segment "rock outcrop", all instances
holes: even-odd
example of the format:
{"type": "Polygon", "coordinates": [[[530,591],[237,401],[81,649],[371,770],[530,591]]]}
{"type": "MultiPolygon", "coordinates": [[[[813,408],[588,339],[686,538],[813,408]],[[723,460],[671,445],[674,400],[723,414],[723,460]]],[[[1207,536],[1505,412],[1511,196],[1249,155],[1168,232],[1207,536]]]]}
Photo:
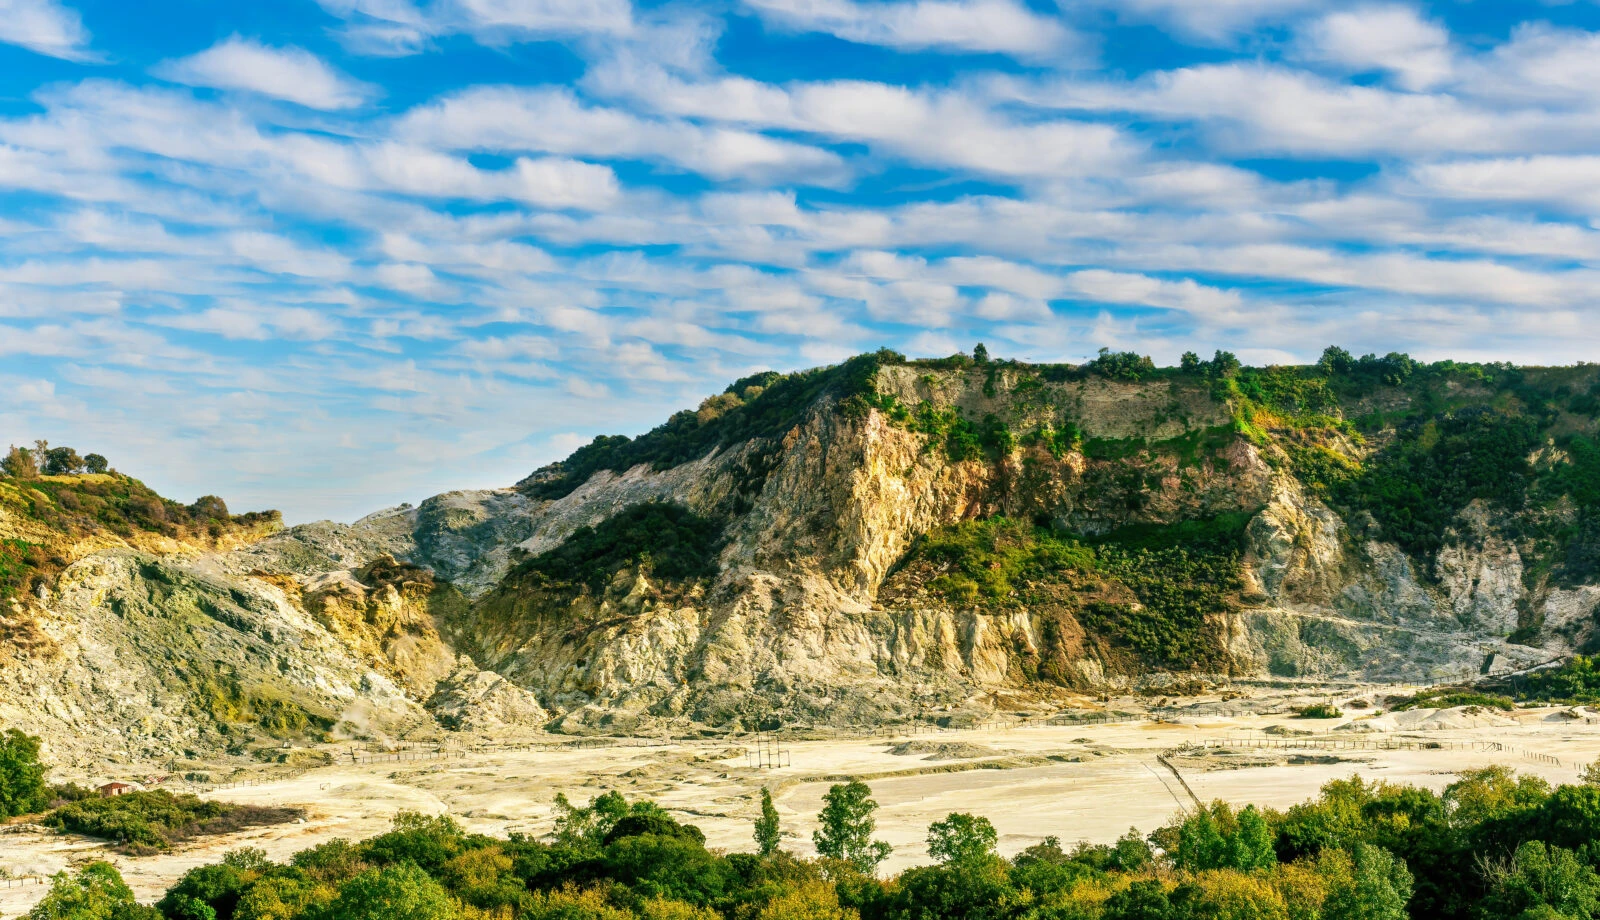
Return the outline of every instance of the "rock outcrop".
{"type": "MultiPolygon", "coordinates": [[[[631,731],[660,727],[859,723],[936,711],[953,720],[1084,690],[1245,676],[1417,679],[1520,668],[1581,648],[1593,634],[1600,593],[1579,564],[1553,565],[1545,520],[1578,520],[1589,512],[1557,492],[1520,506],[1479,498],[1450,509],[1434,549],[1401,544],[1328,477],[1354,476],[1400,436],[1379,424],[1362,437],[1339,416],[1404,417],[1414,398],[1396,384],[1353,388],[1311,414],[1280,396],[1250,396],[1197,373],[1125,381],[1075,368],[859,359],[838,369],[749,379],[637,441],[603,441],[509,489],[450,493],[348,524],[312,523],[233,548],[86,546],[41,596],[12,601],[0,638],[14,663],[0,673],[0,721],[39,726],[88,750],[110,738],[146,754],[238,748],[243,737],[388,737],[416,731],[631,731]],[[961,565],[922,556],[926,537],[1000,519],[1024,522],[1057,549],[976,593],[950,580],[961,565]],[[618,515],[650,505],[681,509],[686,535],[624,532],[618,515]],[[1160,567],[1206,554],[1215,580],[1200,603],[1160,567]],[[1128,632],[1169,621],[1189,632],[1170,648],[1128,632]],[[675,569],[663,560],[710,532],[697,565],[675,569]],[[1211,549],[1184,549],[1190,523],[1224,534],[1211,549]]],[[[1459,402],[1493,399],[1446,376],[1442,385],[1459,402]]],[[[1594,434],[1594,418],[1566,416],[1560,425],[1594,434]]],[[[1546,468],[1573,461],[1546,450],[1546,468]]]]}

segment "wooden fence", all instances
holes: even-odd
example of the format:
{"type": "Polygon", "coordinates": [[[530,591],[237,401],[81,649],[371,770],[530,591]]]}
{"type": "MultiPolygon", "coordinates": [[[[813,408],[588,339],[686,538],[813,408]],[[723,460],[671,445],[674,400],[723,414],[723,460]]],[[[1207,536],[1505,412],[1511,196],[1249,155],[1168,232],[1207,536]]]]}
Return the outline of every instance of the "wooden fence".
{"type": "Polygon", "coordinates": [[[1558,767],[1563,766],[1559,758],[1540,752],[1529,751],[1513,745],[1490,741],[1440,741],[1399,738],[1365,739],[1283,738],[1207,739],[1190,743],[1177,750],[1194,749],[1250,749],[1275,750],[1354,751],[1383,750],[1496,752],[1513,754],[1530,761],[1558,767]]]}
{"type": "Polygon", "coordinates": [[[0,889],[9,889],[47,884],[50,880],[46,877],[37,875],[28,875],[16,876],[6,875],[0,877],[0,889]]]}

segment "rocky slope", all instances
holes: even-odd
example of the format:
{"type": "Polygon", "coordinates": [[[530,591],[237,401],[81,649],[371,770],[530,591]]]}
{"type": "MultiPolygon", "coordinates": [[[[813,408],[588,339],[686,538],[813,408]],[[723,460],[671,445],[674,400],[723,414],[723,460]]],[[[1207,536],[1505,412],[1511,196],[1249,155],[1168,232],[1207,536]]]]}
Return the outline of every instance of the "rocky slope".
{"type": "Polygon", "coordinates": [[[152,750],[212,750],[259,737],[361,737],[460,729],[496,733],[543,724],[562,731],[869,721],[935,711],[958,719],[997,705],[1024,707],[1114,684],[1168,687],[1232,676],[1424,678],[1527,667],[1589,644],[1600,599],[1600,379],[1594,367],[1535,369],[1351,358],[1334,351],[1316,368],[1240,368],[1226,356],[1160,370],[1132,355],[1107,355],[1085,367],[864,356],[833,369],[747,378],[640,439],[605,438],[508,489],[447,494],[346,525],[314,524],[226,545],[82,544],[40,591],[13,592],[0,690],[0,721],[48,720],[60,738],[121,737],[152,750]]]}

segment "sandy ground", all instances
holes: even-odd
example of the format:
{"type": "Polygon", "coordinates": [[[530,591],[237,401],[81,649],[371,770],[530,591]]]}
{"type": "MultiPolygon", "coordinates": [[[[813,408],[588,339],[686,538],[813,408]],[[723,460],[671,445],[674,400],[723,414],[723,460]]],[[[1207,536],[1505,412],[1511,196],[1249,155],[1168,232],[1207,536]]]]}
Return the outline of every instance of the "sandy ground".
{"type": "MultiPolygon", "coordinates": [[[[1146,833],[1194,802],[1157,755],[1210,740],[1281,744],[1287,739],[1263,731],[1277,725],[1348,741],[1499,742],[1507,750],[1375,750],[1299,751],[1309,763],[1290,762],[1297,751],[1273,749],[1181,754],[1168,758],[1198,798],[1281,808],[1306,799],[1329,779],[1358,775],[1439,789],[1465,770],[1500,762],[1558,783],[1574,781],[1581,766],[1600,757],[1600,725],[1562,717],[1557,709],[1521,710],[1509,718],[1407,716],[1411,725],[1367,717],[1378,732],[1338,730],[1345,720],[1296,720],[1277,715],[1200,716],[1099,726],[1027,727],[917,735],[906,753],[893,752],[907,737],[783,743],[788,765],[774,770],[750,767],[741,743],[716,741],[664,746],[485,754],[453,760],[325,767],[292,779],[211,793],[221,800],[304,807],[307,821],[199,841],[170,854],[139,858],[122,857],[85,838],[25,831],[0,834],[0,872],[47,875],[87,858],[108,858],[119,866],[140,899],[155,899],[185,871],[240,846],[260,847],[277,860],[336,836],[357,840],[383,831],[399,809],[451,814],[473,832],[542,834],[551,828],[551,805],[558,792],[580,803],[608,789],[651,799],[706,831],[710,847],[752,850],[751,827],[761,786],[772,788],[790,850],[807,854],[822,796],[830,784],[852,776],[869,782],[879,803],[878,834],[896,849],[886,868],[892,871],[926,861],[923,840],[928,824],[955,810],[984,815],[999,829],[1001,850],[1009,855],[1052,834],[1066,841],[1110,842],[1133,826],[1146,833]]],[[[0,881],[0,917],[23,913],[44,894],[44,886],[7,887],[0,881]]]]}

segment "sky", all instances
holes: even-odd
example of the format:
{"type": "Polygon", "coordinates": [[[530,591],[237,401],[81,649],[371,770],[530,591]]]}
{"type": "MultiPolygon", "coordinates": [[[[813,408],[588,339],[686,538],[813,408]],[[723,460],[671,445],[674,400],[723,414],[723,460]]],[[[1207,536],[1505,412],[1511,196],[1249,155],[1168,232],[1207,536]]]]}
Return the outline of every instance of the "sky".
{"type": "Polygon", "coordinates": [[[1232,350],[1248,363],[1310,362],[1328,345],[1425,357],[1565,364],[1600,356],[1600,0],[1442,0],[1433,4],[1303,0],[525,0],[0,0],[0,445],[44,439],[97,453],[175,499],[221,494],[234,510],[281,508],[289,521],[344,519],[451,489],[505,486],[602,433],[638,434],[753,370],[811,368],[885,345],[917,356],[944,356],[983,341],[995,357],[1080,362],[1104,345],[1174,362],[1183,351],[1232,350]]]}

